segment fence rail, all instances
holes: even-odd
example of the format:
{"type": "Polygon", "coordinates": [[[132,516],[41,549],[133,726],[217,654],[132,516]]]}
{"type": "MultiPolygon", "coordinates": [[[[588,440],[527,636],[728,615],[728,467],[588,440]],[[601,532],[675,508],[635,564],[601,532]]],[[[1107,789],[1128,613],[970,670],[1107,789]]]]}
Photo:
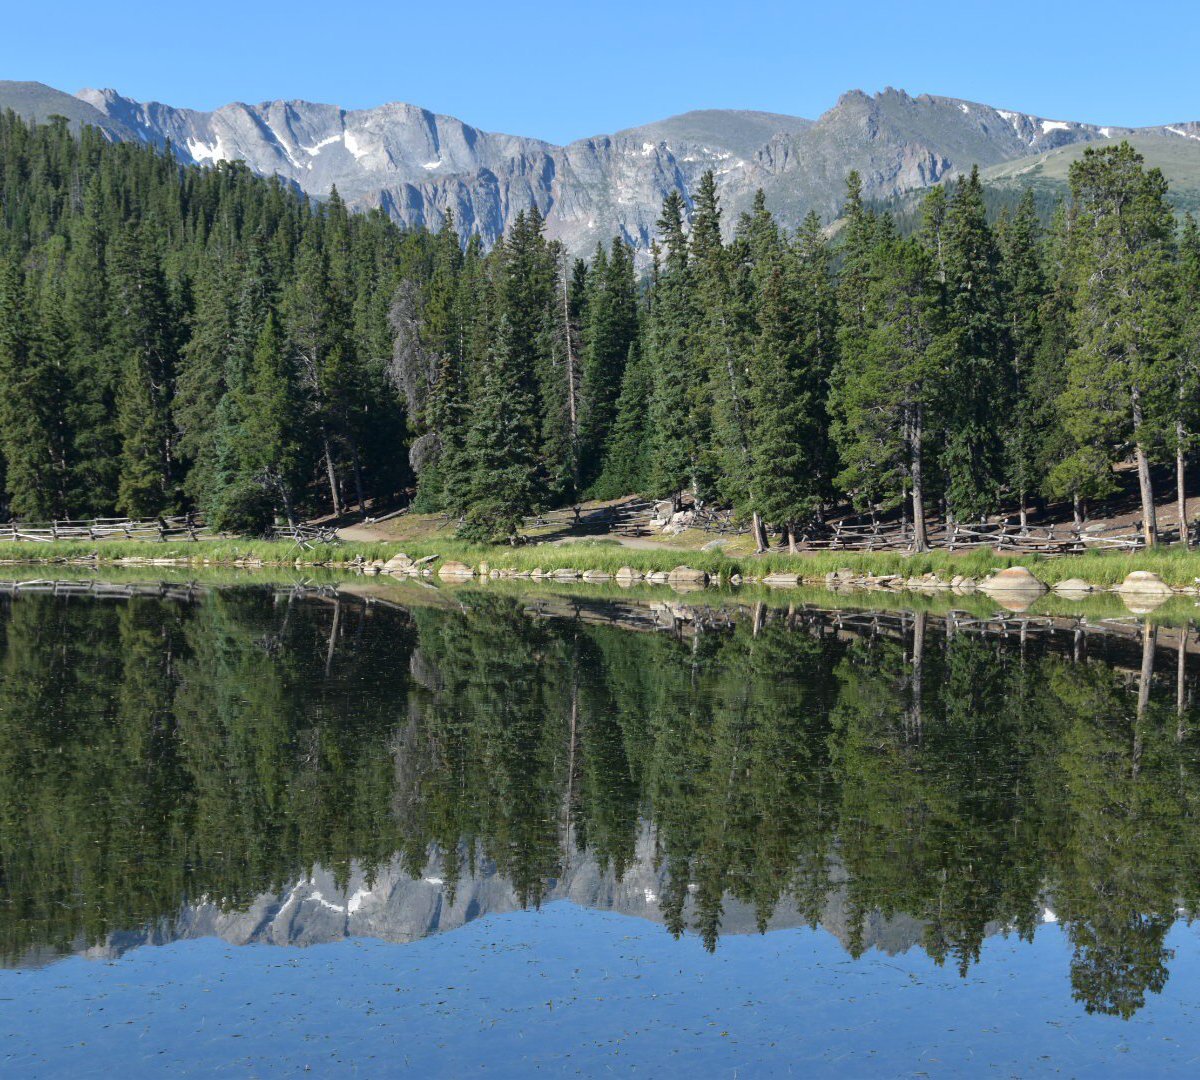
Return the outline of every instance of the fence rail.
{"type": "MultiPolygon", "coordinates": [[[[1067,555],[1099,550],[1136,551],[1145,547],[1139,524],[1107,526],[1095,525],[1078,528],[1073,525],[1043,526],[1022,526],[1009,522],[966,524],[931,520],[925,529],[929,548],[959,551],[986,548],[999,552],[1024,554],[1067,555]]],[[[913,551],[916,545],[914,528],[910,522],[859,522],[844,519],[827,523],[809,524],[796,538],[797,547],[803,550],[859,552],[913,551]]],[[[724,533],[749,531],[727,512],[698,511],[695,526],[709,532],[724,533]]],[[[1163,541],[1176,540],[1178,530],[1166,529],[1159,533],[1163,541]]]]}
{"type": "Polygon", "coordinates": [[[150,519],[106,518],[99,517],[85,520],[54,520],[46,522],[10,522],[0,525],[0,541],[43,543],[68,540],[99,541],[112,539],[166,541],[179,540],[190,542],[215,538],[219,535],[208,528],[199,516],[191,514],[150,519]]]}

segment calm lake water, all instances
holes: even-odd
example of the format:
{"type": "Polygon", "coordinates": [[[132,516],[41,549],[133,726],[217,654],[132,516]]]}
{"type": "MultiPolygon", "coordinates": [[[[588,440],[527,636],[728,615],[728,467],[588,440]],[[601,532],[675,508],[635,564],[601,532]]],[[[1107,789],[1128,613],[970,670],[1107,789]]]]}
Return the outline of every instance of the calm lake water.
{"type": "Polygon", "coordinates": [[[1175,617],[1163,625],[1107,610],[1086,619],[1002,612],[975,598],[967,611],[879,609],[825,595],[723,605],[711,595],[612,599],[529,591],[377,585],[317,591],[256,584],[231,587],[135,587],[110,594],[0,593],[0,1072],[12,1076],[488,1074],[817,1075],[1195,1075],[1200,1069],[1200,936],[1191,921],[1200,885],[1200,633],[1175,617]]]}

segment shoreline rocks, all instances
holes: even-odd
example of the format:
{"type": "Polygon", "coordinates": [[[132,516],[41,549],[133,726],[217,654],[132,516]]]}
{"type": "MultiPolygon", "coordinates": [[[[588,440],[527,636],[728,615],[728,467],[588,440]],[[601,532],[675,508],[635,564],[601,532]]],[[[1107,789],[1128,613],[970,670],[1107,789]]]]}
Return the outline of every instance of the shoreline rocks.
{"type": "Polygon", "coordinates": [[[1174,590],[1157,575],[1148,571],[1134,571],[1127,576],[1116,591],[1122,594],[1136,594],[1140,596],[1165,596],[1173,594],[1174,590]]]}
{"type": "Polygon", "coordinates": [[[1047,586],[1042,582],[1025,566],[1011,566],[997,572],[986,579],[978,586],[980,590],[990,594],[1026,594],[1039,595],[1047,591],[1047,586]]]}

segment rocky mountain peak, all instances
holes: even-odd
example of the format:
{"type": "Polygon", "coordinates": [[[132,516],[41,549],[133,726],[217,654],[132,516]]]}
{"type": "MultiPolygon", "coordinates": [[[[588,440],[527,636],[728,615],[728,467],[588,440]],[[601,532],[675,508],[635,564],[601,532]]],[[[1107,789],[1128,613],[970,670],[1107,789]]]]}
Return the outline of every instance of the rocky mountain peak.
{"type": "MultiPolygon", "coordinates": [[[[1052,119],[963,100],[888,88],[874,95],[851,89],[818,119],[740,109],[703,109],[559,146],[538,139],[484,131],[452,117],[399,101],[360,111],[300,100],[229,104],[208,113],[132,99],[111,88],[82,90],[74,97],[40,84],[0,82],[0,104],[39,120],[56,113],[102,127],[110,137],[172,146],[181,160],[203,166],[239,159],[260,175],[276,174],[319,200],[335,187],[353,208],[382,207],[401,224],[438,228],[451,210],[461,231],[494,244],[517,211],[536,205],[545,218],[548,233],[579,255],[618,234],[644,254],[652,237],[663,196],[676,188],[689,195],[705,171],[712,169],[720,182],[727,227],[732,228],[760,186],[782,224],[793,229],[811,209],[830,219],[839,211],[847,172],[859,169],[867,198],[885,198],[917,190],[980,165],[985,168],[1044,154],[1078,143],[1124,137],[1130,130],[1052,119]]],[[[1200,123],[1184,122],[1146,130],[1200,147],[1200,123]]]]}

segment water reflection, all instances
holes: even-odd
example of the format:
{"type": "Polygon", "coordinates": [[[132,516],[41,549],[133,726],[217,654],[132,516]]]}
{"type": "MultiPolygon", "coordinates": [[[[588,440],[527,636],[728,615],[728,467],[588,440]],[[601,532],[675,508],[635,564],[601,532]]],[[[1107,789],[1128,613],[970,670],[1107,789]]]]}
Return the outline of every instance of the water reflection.
{"type": "Polygon", "coordinates": [[[921,949],[966,973],[991,933],[1031,936],[1044,919],[1059,920],[1072,943],[1071,989],[1088,1010],[1130,1017],[1169,977],[1168,929],[1195,908],[1200,846],[1194,819],[1200,786],[1187,632],[1133,627],[1101,635],[1077,626],[892,612],[840,613],[796,607],[708,615],[653,632],[662,614],[608,620],[596,604],[578,617],[532,615],[521,598],[468,590],[401,605],[251,587],[121,600],[35,595],[0,598],[0,948],[7,963],[30,964],[61,953],[216,932],[232,940],[316,941],[364,932],[403,941],[495,911],[561,897],[661,920],[674,934],[695,930],[712,949],[722,932],[823,924],[856,956],[868,947],[921,949]]]}

